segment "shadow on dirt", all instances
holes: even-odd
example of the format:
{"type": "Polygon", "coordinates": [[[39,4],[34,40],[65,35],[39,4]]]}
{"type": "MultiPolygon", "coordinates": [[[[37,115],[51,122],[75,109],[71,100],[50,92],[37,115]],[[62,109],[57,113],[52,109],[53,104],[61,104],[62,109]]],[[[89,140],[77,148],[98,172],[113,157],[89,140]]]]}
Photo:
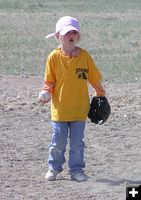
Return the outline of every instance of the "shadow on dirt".
{"type": "Polygon", "coordinates": [[[111,179],[97,179],[96,182],[101,183],[103,183],[108,184],[112,186],[127,185],[141,185],[141,180],[136,180],[122,179],[117,180],[111,179]]]}

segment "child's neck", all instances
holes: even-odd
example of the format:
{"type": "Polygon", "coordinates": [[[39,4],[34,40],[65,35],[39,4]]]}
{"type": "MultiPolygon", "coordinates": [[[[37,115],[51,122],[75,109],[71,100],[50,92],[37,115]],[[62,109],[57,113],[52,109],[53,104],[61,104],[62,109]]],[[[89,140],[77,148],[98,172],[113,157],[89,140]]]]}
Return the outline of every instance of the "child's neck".
{"type": "Polygon", "coordinates": [[[69,50],[71,49],[67,50],[65,48],[65,50],[61,48],[62,53],[65,55],[69,56],[70,58],[74,58],[78,56],[80,53],[80,48],[78,47],[74,47],[76,48],[69,50]]]}
{"type": "Polygon", "coordinates": [[[63,52],[67,54],[71,54],[78,49],[77,48],[76,46],[75,46],[67,48],[68,47],[61,46],[62,53],[63,52]]]}

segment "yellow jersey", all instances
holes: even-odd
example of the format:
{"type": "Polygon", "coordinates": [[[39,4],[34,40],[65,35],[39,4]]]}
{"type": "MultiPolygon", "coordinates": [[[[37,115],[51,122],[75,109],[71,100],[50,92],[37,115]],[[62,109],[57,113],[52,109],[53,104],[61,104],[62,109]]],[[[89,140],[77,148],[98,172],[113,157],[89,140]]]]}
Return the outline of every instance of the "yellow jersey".
{"type": "Polygon", "coordinates": [[[87,119],[87,115],[89,110],[89,104],[88,82],[93,86],[101,80],[101,74],[97,68],[93,60],[87,51],[81,48],[80,47],[80,52],[78,56],[71,58],[63,53],[60,48],[53,50],[48,57],[46,65],[45,74],[45,82],[54,83],[54,88],[52,93],[51,108],[51,119],[54,121],[84,121],[87,119]]]}

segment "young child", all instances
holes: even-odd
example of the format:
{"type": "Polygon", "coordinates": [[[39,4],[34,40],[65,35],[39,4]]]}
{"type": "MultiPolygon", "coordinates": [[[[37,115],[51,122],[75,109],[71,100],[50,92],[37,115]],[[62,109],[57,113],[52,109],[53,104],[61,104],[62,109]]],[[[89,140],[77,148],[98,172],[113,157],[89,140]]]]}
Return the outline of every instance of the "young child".
{"type": "MultiPolygon", "coordinates": [[[[92,86],[96,92],[96,96],[105,96],[105,92],[100,82],[101,78],[101,75],[95,64],[93,60],[87,51],[77,46],[77,44],[80,38],[80,31],[79,22],[75,18],[68,16],[63,16],[56,24],[56,29],[55,33],[48,35],[47,38],[55,36],[60,43],[60,48],[55,49],[48,57],[46,65],[45,76],[43,90],[51,94],[51,116],[53,132],[50,146],[48,160],[49,170],[46,174],[46,180],[55,180],[58,174],[63,170],[62,166],[65,161],[65,156],[64,156],[68,139],[69,139],[69,157],[68,162],[69,172],[71,180],[74,180],[79,182],[88,180],[88,176],[84,172],[85,165],[84,158],[84,142],[83,140],[84,136],[85,122],[87,118],[90,103],[87,83],[89,82],[92,86]]],[[[49,99],[39,99],[43,103],[47,103],[49,99]]]]}

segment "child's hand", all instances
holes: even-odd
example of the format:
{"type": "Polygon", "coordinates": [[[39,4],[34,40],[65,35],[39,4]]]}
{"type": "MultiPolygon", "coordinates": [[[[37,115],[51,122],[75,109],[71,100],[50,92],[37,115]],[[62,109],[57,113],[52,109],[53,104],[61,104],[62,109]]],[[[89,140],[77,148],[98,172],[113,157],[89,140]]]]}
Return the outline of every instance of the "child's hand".
{"type": "Polygon", "coordinates": [[[43,90],[39,93],[38,98],[39,102],[44,103],[46,103],[50,101],[51,97],[51,94],[47,91],[43,90]]]}

